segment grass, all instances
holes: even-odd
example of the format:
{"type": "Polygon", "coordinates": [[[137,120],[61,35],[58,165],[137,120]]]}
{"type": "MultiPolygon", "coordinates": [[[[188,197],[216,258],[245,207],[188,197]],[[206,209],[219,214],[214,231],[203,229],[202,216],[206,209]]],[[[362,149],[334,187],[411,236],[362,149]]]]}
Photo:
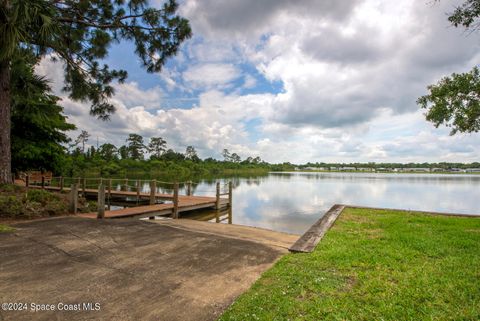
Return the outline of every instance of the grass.
{"type": "Polygon", "coordinates": [[[15,229],[6,225],[0,224],[0,233],[9,232],[15,231],[13,230],[15,229]]]}
{"type": "Polygon", "coordinates": [[[274,267],[263,274],[261,278],[224,313],[220,320],[480,320],[480,219],[426,215],[412,212],[347,208],[312,254],[287,254],[274,267]]]}

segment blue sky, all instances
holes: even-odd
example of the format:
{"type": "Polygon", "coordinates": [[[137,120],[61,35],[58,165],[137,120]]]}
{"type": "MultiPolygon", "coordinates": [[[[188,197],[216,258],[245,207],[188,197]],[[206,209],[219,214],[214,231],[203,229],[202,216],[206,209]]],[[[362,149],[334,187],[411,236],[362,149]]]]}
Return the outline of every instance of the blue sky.
{"type": "MultiPolygon", "coordinates": [[[[110,66],[127,70],[130,76],[125,84],[115,86],[116,94],[112,99],[118,110],[110,122],[101,122],[88,116],[89,104],[69,100],[59,89],[63,80],[61,66],[45,59],[37,70],[53,80],[56,93],[63,97],[62,103],[68,116],[78,127],[78,131],[86,130],[92,135],[91,142],[123,144],[129,133],[140,133],[147,140],[154,136],[164,137],[171,148],[181,151],[192,144],[202,157],[219,157],[224,147],[244,157],[258,156],[268,161],[301,163],[311,161],[374,162],[478,161],[480,146],[478,134],[462,134],[450,137],[446,128],[435,128],[427,122],[415,102],[418,97],[427,93],[426,86],[451,73],[468,71],[480,61],[479,33],[470,34],[449,25],[446,13],[451,12],[458,1],[429,2],[406,0],[399,2],[376,0],[328,1],[305,0],[300,2],[291,0],[183,0],[178,12],[190,20],[194,36],[183,44],[179,54],[168,61],[161,73],[149,74],[141,67],[130,43],[124,43],[112,47],[107,61],[110,66]]],[[[163,1],[154,1],[152,5],[160,5],[163,1]]]]}

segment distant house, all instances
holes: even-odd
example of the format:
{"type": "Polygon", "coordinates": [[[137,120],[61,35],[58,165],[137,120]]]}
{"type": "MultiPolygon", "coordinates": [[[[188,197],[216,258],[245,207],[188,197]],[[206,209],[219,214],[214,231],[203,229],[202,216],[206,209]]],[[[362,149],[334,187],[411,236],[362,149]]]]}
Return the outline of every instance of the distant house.
{"type": "Polygon", "coordinates": [[[354,167],[340,167],[340,171],[354,171],[357,169],[354,167]]]}
{"type": "Polygon", "coordinates": [[[375,170],[372,168],[358,167],[360,168],[357,168],[358,171],[367,172],[372,172],[375,170]]]}
{"type": "Polygon", "coordinates": [[[464,170],[466,171],[464,172],[480,172],[480,168],[468,168],[464,170]]]}
{"type": "Polygon", "coordinates": [[[406,172],[430,172],[430,168],[403,168],[403,171],[406,172]]]}
{"type": "Polygon", "coordinates": [[[336,167],[330,167],[330,169],[329,167],[330,171],[336,171],[339,169],[336,167]]]}
{"type": "Polygon", "coordinates": [[[395,169],[395,170],[391,168],[385,168],[381,167],[383,168],[377,168],[376,171],[387,172],[397,171],[399,169],[395,169]]]}

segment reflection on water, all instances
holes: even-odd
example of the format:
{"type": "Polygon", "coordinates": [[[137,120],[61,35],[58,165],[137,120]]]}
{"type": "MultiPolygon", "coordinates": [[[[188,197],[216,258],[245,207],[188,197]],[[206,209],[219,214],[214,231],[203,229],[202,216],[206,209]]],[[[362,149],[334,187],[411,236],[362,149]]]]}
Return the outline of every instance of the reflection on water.
{"type": "MultiPolygon", "coordinates": [[[[233,179],[234,184],[233,201],[233,223],[266,228],[281,231],[300,234],[323,215],[333,204],[338,203],[353,205],[455,213],[480,214],[480,204],[478,200],[480,181],[480,175],[402,174],[358,173],[295,173],[271,173],[267,177],[233,179]]],[[[214,182],[203,182],[196,186],[196,195],[202,195],[202,191],[214,189],[214,182]]],[[[212,195],[210,192],[203,195],[212,195]]]]}
{"type": "MultiPolygon", "coordinates": [[[[233,223],[301,234],[318,219],[335,203],[364,206],[456,213],[480,214],[480,204],[478,200],[480,181],[480,175],[402,174],[360,173],[304,173],[300,172],[284,173],[271,173],[267,176],[227,178],[223,182],[232,180],[234,185],[233,198],[233,223]]],[[[215,196],[215,180],[205,180],[192,184],[194,195],[215,196]]],[[[195,219],[216,221],[215,211],[193,213],[195,219]]],[[[171,193],[171,186],[158,184],[158,190],[167,193],[171,193]]],[[[180,184],[180,194],[185,194],[187,189],[186,184],[180,184]]],[[[142,191],[149,192],[149,185],[145,182],[142,186],[142,191]]],[[[222,214],[220,222],[229,222],[222,214]]]]}

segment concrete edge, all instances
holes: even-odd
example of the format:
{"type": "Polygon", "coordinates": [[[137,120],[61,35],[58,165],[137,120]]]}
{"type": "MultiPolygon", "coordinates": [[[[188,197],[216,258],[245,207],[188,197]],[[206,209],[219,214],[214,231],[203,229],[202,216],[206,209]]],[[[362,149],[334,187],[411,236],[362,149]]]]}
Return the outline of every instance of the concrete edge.
{"type": "Polygon", "coordinates": [[[324,236],[328,230],[332,227],[338,216],[342,213],[346,206],[345,205],[335,204],[316,222],[289,248],[289,252],[311,253],[324,236]]]}

